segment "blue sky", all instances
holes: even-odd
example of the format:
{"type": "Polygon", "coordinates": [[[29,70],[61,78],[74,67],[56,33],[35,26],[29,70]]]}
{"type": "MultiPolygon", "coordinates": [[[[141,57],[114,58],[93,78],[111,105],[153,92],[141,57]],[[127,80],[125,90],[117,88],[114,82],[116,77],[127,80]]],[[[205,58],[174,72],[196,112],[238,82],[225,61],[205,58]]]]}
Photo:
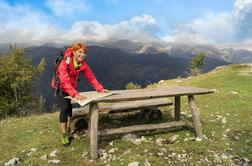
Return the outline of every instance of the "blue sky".
{"type": "Polygon", "coordinates": [[[18,43],[22,42],[31,43],[62,42],[69,42],[77,40],[82,40],[100,42],[118,40],[128,40],[144,42],[175,42],[179,43],[214,44],[233,44],[250,43],[252,40],[252,0],[155,0],[47,0],[43,1],[39,0],[34,1],[24,0],[0,0],[0,43],[18,43]]]}
{"type": "MultiPolygon", "coordinates": [[[[87,7],[83,12],[76,11],[77,17],[75,18],[71,17],[71,13],[68,18],[64,19],[60,18],[58,21],[64,25],[68,25],[69,26],[75,21],[83,19],[84,20],[95,20],[101,22],[101,23],[112,24],[125,20],[138,15],[147,14],[151,15],[157,18],[165,18],[166,22],[171,24],[178,21],[184,21],[193,19],[205,14],[210,11],[215,12],[229,11],[232,10],[233,4],[233,0],[223,0],[220,5],[220,0],[205,1],[197,0],[179,0],[181,1],[174,0],[170,1],[166,0],[95,0],[89,1],[84,1],[87,7]]],[[[55,17],[54,11],[50,10],[49,4],[47,5],[46,1],[13,0],[11,1],[6,1],[11,5],[24,4],[28,4],[35,7],[40,10],[42,10],[47,13],[55,17]]]]}

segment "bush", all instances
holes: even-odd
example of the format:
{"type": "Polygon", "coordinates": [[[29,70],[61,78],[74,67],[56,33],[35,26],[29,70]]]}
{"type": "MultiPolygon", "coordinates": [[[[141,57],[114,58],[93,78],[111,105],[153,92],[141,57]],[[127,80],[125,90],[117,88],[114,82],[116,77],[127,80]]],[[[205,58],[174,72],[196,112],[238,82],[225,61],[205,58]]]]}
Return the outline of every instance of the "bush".
{"type": "Polygon", "coordinates": [[[139,85],[136,83],[131,82],[129,83],[124,87],[129,90],[132,89],[142,89],[141,85],[139,85]]]}

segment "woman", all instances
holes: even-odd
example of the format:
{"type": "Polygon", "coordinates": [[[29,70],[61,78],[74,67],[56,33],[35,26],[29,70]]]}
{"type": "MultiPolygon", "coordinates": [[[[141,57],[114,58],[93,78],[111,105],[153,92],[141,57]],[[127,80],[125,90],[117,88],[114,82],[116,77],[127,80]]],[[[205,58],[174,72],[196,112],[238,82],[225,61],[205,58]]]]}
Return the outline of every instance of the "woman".
{"type": "MultiPolygon", "coordinates": [[[[87,47],[82,43],[75,43],[69,48],[67,48],[64,54],[64,59],[62,60],[57,68],[57,72],[60,83],[59,85],[62,92],[62,94],[58,93],[56,97],[56,101],[60,108],[60,113],[59,117],[60,125],[62,136],[61,140],[63,145],[66,146],[70,144],[69,138],[71,135],[71,131],[70,126],[72,114],[72,107],[70,99],[65,99],[64,97],[69,95],[74,98],[78,100],[82,100],[86,98],[85,96],[79,94],[76,89],[78,85],[77,81],[79,77],[79,72],[83,72],[84,75],[94,88],[97,92],[108,92],[108,90],[103,88],[103,86],[98,82],[85,60],[87,52],[87,47]]],[[[57,87],[54,78],[52,80],[52,87],[55,88],[57,87]]]]}

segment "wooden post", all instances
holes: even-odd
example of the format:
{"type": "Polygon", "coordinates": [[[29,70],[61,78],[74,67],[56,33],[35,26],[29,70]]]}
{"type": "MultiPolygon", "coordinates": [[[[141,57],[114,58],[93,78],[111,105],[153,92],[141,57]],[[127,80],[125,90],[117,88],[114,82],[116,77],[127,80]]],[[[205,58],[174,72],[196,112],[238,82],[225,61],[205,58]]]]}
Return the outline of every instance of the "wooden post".
{"type": "Polygon", "coordinates": [[[194,97],[193,95],[189,95],[188,98],[189,105],[192,115],[193,123],[196,133],[197,137],[200,137],[198,138],[203,139],[202,126],[201,124],[199,115],[196,109],[196,107],[194,97]]]}
{"type": "Polygon", "coordinates": [[[175,114],[174,112],[175,117],[175,121],[179,121],[180,119],[180,106],[181,106],[180,102],[181,104],[180,100],[180,96],[175,96],[175,114]]]}
{"type": "Polygon", "coordinates": [[[90,133],[91,119],[91,111],[92,113],[91,108],[91,104],[89,104],[88,107],[88,112],[89,110],[88,115],[88,120],[89,118],[88,122],[88,126],[87,137],[90,138],[90,133]]]}
{"type": "Polygon", "coordinates": [[[98,107],[97,103],[91,103],[90,106],[90,120],[89,118],[90,124],[90,132],[89,130],[90,134],[90,156],[92,160],[95,160],[97,158],[98,154],[97,155],[98,143],[98,122],[99,116],[98,111],[98,107]]]}

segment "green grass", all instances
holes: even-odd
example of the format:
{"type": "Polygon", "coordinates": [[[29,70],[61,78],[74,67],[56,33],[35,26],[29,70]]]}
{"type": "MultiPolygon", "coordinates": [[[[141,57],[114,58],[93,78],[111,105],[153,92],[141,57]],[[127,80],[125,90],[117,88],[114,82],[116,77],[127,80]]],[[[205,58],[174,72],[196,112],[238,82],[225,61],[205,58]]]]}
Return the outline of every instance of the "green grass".
{"type": "MultiPolygon", "coordinates": [[[[152,84],[147,87],[151,88],[164,86],[187,85],[215,89],[216,92],[208,95],[196,96],[196,104],[199,111],[203,127],[203,133],[208,138],[198,142],[194,140],[195,136],[194,132],[181,128],[165,131],[163,130],[159,131],[134,133],[140,136],[145,136],[148,142],[143,142],[138,145],[122,140],[122,135],[117,135],[102,137],[99,142],[99,148],[104,149],[108,152],[112,147],[119,149],[115,151],[116,159],[108,162],[111,166],[126,165],[134,161],[139,161],[143,166],[146,158],[153,165],[232,165],[232,163],[240,165],[243,164],[234,158],[246,158],[252,161],[252,67],[244,65],[232,65],[227,67],[218,69],[202,75],[185,79],[180,78],[172,80],[168,80],[158,84],[152,84]],[[163,138],[169,140],[172,135],[179,135],[177,141],[159,146],[154,142],[158,138],[163,138]],[[180,156],[182,154],[187,154],[187,161],[184,163],[180,156]],[[131,149],[131,153],[122,155],[127,149],[131,149]],[[112,141],[115,143],[113,147],[108,144],[112,141]],[[227,122],[222,124],[223,117],[227,122]],[[157,155],[163,152],[163,155],[157,155]]],[[[71,146],[66,148],[61,146],[58,119],[58,113],[53,113],[23,118],[11,118],[0,121],[0,165],[2,165],[13,157],[18,157],[22,161],[17,165],[49,165],[47,161],[42,160],[39,158],[47,153],[47,157],[55,148],[59,151],[56,157],[48,157],[48,159],[58,159],[62,161],[57,165],[105,165],[103,160],[99,159],[94,162],[89,162],[88,155],[81,155],[88,152],[88,139],[86,135],[81,135],[72,142],[71,146]],[[36,152],[29,156],[26,155],[30,148],[37,148],[36,152]]],[[[105,116],[100,118],[100,126],[105,127],[112,127],[123,126],[131,124],[137,124],[146,123],[144,119],[138,113],[125,116],[105,116]]],[[[163,107],[162,109],[164,114],[162,118],[156,122],[172,121],[173,113],[172,107],[163,107]]],[[[182,114],[186,119],[190,119],[190,114],[187,102],[187,97],[182,97],[182,114]]]]}

